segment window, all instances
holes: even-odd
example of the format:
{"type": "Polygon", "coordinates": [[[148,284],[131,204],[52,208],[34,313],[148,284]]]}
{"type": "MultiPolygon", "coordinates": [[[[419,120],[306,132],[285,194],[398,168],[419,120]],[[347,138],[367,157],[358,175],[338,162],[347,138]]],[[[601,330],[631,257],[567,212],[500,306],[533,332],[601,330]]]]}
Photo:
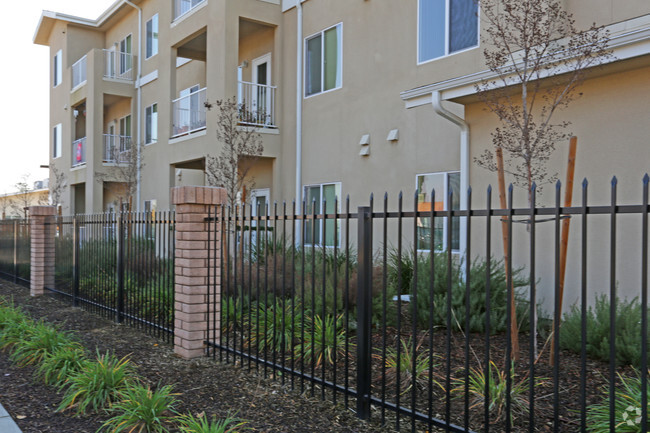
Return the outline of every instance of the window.
{"type": "Polygon", "coordinates": [[[132,36],[128,35],[127,37],[123,39],[120,43],[120,64],[119,66],[120,74],[123,74],[128,71],[132,69],[132,59],[131,55],[132,51],[132,36]]]}
{"type": "Polygon", "coordinates": [[[58,50],[54,58],[53,65],[53,86],[56,87],[61,83],[62,79],[62,50],[58,50]]]}
{"type": "Polygon", "coordinates": [[[62,150],[62,124],[57,124],[53,129],[52,152],[52,158],[57,158],[61,156],[62,150]]]}
{"type": "Polygon", "coordinates": [[[340,88],[342,84],[342,24],[338,24],[306,39],[305,78],[305,96],[309,96],[335,89],[340,88]]]}
{"type": "Polygon", "coordinates": [[[418,5],[418,63],[424,62],[470,48],[478,45],[478,3],[474,0],[419,0],[418,5]]]}
{"type": "MultiPolygon", "coordinates": [[[[418,212],[431,212],[431,193],[435,190],[433,207],[435,211],[447,210],[449,205],[448,200],[450,189],[452,194],[451,210],[460,210],[460,172],[443,173],[438,173],[418,175],[416,179],[418,199],[418,212]]],[[[434,251],[445,251],[450,241],[452,251],[458,251],[460,247],[460,217],[452,217],[451,240],[447,238],[448,229],[447,225],[449,222],[446,216],[435,216],[433,230],[434,240],[434,251]]],[[[417,249],[422,250],[431,250],[431,216],[420,216],[417,221],[418,229],[417,249]]]]}
{"type": "Polygon", "coordinates": [[[145,108],[145,144],[153,143],[157,141],[157,129],[158,125],[157,112],[157,104],[153,104],[145,108]]]}
{"type": "MultiPolygon", "coordinates": [[[[306,211],[308,215],[315,213],[316,215],[327,214],[331,214],[340,211],[341,183],[330,183],[332,184],[310,185],[304,187],[304,198],[306,202],[306,211]],[[321,210],[323,201],[325,201],[325,207],[324,212],[321,210]],[[338,204],[335,209],[335,203],[338,199],[338,204]]],[[[340,245],[340,227],[337,220],[331,219],[327,219],[324,226],[322,218],[314,220],[306,220],[304,227],[304,239],[306,245],[322,245],[331,247],[340,245]]]]}
{"type": "Polygon", "coordinates": [[[147,59],[157,54],[158,52],[158,14],[155,14],[151,19],[146,22],[146,57],[147,59]]]}
{"type": "Polygon", "coordinates": [[[119,119],[119,148],[113,150],[118,153],[113,157],[118,161],[123,161],[124,157],[126,156],[125,152],[129,150],[131,146],[131,114],[119,119]]]}

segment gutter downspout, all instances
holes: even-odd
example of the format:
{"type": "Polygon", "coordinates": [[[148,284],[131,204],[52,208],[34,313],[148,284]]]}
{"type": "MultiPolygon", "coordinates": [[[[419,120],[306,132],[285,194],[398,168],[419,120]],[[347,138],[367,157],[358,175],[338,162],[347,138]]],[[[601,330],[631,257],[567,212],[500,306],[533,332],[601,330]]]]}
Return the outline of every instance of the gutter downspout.
{"type": "Polygon", "coordinates": [[[302,52],[303,48],[302,44],[303,20],[302,0],[297,0],[296,6],[297,10],[297,35],[296,80],[296,168],[295,191],[296,205],[300,208],[302,201],[302,114],[302,99],[303,85],[302,64],[303,60],[302,52]]]}
{"type": "MultiPolygon", "coordinates": [[[[467,194],[469,186],[469,151],[470,129],[468,124],[461,118],[447,110],[442,105],[441,95],[439,91],[432,91],[432,104],[434,109],[437,114],[458,126],[460,130],[460,210],[468,210],[468,196],[467,194]]],[[[467,244],[467,217],[460,217],[460,249],[462,254],[465,255],[467,244]]],[[[463,263],[465,264],[472,258],[466,257],[463,263]]]]}
{"type": "Polygon", "coordinates": [[[136,211],[140,212],[141,192],[141,163],[142,159],[141,150],[141,133],[142,129],[141,102],[142,91],[141,88],[142,54],[142,9],[130,1],[126,0],[125,3],[138,10],[138,69],[135,84],[137,90],[136,103],[137,110],[136,145],[137,156],[136,159],[137,168],[136,181],[136,211]]]}

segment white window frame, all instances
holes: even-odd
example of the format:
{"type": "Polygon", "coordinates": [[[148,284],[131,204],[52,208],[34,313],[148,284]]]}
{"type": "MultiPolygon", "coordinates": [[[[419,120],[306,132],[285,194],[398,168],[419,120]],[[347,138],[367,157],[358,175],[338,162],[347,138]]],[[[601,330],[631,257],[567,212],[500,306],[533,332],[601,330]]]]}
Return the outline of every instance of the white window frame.
{"type": "Polygon", "coordinates": [[[119,65],[118,64],[119,72],[120,77],[125,74],[129,71],[133,69],[133,59],[132,55],[133,47],[133,38],[132,33],[129,33],[117,44],[118,56],[120,56],[119,65]],[[127,40],[130,38],[131,47],[130,48],[130,52],[122,50],[122,43],[126,48],[127,44],[127,40]],[[128,69],[125,64],[128,58],[130,63],[128,69]]]}
{"type": "Polygon", "coordinates": [[[420,60],[420,49],[421,45],[420,36],[420,28],[421,4],[422,0],[418,0],[417,5],[417,24],[416,28],[417,46],[416,57],[417,61],[417,65],[421,65],[427,63],[443,58],[470,50],[474,49],[480,46],[480,7],[477,8],[478,17],[477,18],[477,40],[475,45],[464,48],[463,49],[451,52],[449,50],[449,43],[450,37],[449,33],[450,29],[449,22],[450,18],[449,14],[451,2],[452,0],[441,0],[445,2],[445,39],[444,46],[445,52],[443,55],[424,60],[420,60]]]}
{"type": "Polygon", "coordinates": [[[306,99],[319,95],[340,89],[343,85],[343,21],[306,37],[303,42],[303,97],[306,99]],[[338,46],[337,50],[339,59],[339,66],[341,78],[339,86],[327,90],[323,90],[325,77],[324,70],[325,37],[324,36],[325,32],[336,27],[340,27],[340,37],[338,41],[338,46]],[[321,36],[321,59],[320,63],[321,69],[321,91],[314,93],[308,95],[306,86],[307,78],[307,47],[308,41],[318,36],[321,36]]]}
{"type": "Polygon", "coordinates": [[[53,137],[52,150],[52,159],[56,159],[62,156],[62,124],[60,123],[55,125],[53,129],[53,134],[52,139],[53,137]]]}
{"type": "MultiPolygon", "coordinates": [[[[319,200],[319,208],[322,204],[323,198],[323,187],[332,185],[338,188],[337,204],[336,213],[341,213],[342,193],[342,186],[341,182],[325,182],[327,183],[313,184],[309,184],[303,185],[303,196],[306,201],[308,195],[307,193],[309,188],[320,187],[319,200]]],[[[323,241],[322,237],[323,233],[323,225],[324,221],[322,218],[316,220],[318,223],[318,235],[319,239],[313,244],[305,242],[303,246],[316,246],[320,247],[325,246],[325,248],[334,248],[335,245],[323,245],[323,241]]],[[[334,226],[337,232],[335,244],[338,249],[341,245],[341,228],[339,219],[334,220],[330,219],[328,221],[335,221],[334,226]]],[[[306,236],[306,232],[304,230],[310,230],[306,228],[302,230],[301,236],[306,236]]],[[[322,209],[315,215],[324,214],[324,209],[322,209]]],[[[306,209],[309,209],[311,203],[306,203],[306,209]]],[[[308,215],[312,214],[308,211],[308,215]]],[[[304,220],[306,222],[312,220],[304,220]]]]}
{"type": "Polygon", "coordinates": [[[145,27],[145,60],[150,58],[158,54],[159,50],[159,18],[158,14],[155,14],[146,22],[145,27]],[[151,53],[149,51],[149,42],[150,40],[148,28],[151,22],[152,30],[151,44],[152,48],[151,53]]]}
{"type": "MultiPolygon", "coordinates": [[[[436,191],[436,198],[443,194],[443,208],[446,212],[448,208],[449,186],[449,176],[452,174],[458,174],[460,177],[460,171],[456,170],[450,170],[452,171],[447,171],[424,173],[416,174],[415,179],[415,188],[418,194],[425,194],[426,199],[431,199],[431,191],[419,191],[418,179],[423,176],[431,176],[440,175],[444,176],[444,186],[443,191],[436,191]]],[[[442,249],[435,249],[434,252],[442,252],[448,243],[447,235],[448,229],[448,217],[441,217],[443,222],[442,249]]],[[[414,240],[417,251],[422,252],[431,252],[430,248],[420,248],[418,244],[418,239],[414,240]]],[[[462,246],[460,244],[457,250],[452,247],[452,253],[459,253],[462,246]]],[[[458,227],[459,233],[459,244],[460,242],[460,232],[461,228],[459,223],[458,227]]],[[[459,197],[460,191],[458,191],[453,194],[459,197]]],[[[432,202],[431,206],[435,206],[432,202]]]]}
{"type": "Polygon", "coordinates": [[[145,137],[144,144],[147,145],[155,143],[158,141],[158,111],[157,102],[145,107],[144,120],[145,118],[145,126],[144,131],[145,137]],[[148,112],[151,108],[151,120],[153,120],[155,113],[155,121],[150,125],[151,131],[151,140],[147,140],[147,129],[150,118],[148,112]],[[153,111],[154,107],[156,111],[153,111]]]}
{"type": "Polygon", "coordinates": [[[60,48],[55,55],[53,61],[53,86],[54,88],[60,85],[62,81],[62,51],[60,48]]]}

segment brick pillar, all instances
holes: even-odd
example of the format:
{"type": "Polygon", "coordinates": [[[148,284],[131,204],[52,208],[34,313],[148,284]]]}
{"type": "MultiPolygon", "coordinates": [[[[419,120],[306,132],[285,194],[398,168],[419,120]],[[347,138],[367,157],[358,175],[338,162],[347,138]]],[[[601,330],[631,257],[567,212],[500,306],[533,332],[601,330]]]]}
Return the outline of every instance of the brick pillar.
{"type": "MultiPolygon", "coordinates": [[[[210,207],[214,215],[215,204],[220,213],[220,207],[226,200],[226,193],[224,188],[190,186],[172,187],[172,203],[176,205],[175,246],[175,330],[174,347],[175,353],[184,358],[195,358],[205,354],[204,342],[208,328],[208,310],[211,315],[220,311],[220,270],[216,268],[220,264],[221,236],[216,230],[214,222],[208,243],[208,225],[205,221],[210,207]],[[214,293],[208,293],[208,272],[210,280],[215,286],[214,293]]],[[[217,323],[215,327],[218,335],[219,327],[217,323]]]]}
{"type": "Polygon", "coordinates": [[[54,241],[56,208],[53,206],[29,206],[31,244],[30,296],[37,296],[43,295],[46,287],[54,287],[55,257],[55,246],[54,241]]]}

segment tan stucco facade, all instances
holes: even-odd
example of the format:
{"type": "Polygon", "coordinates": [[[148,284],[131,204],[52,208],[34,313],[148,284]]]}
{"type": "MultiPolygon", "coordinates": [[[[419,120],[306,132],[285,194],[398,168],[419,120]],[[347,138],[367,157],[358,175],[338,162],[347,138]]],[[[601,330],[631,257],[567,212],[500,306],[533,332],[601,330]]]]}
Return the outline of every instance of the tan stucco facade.
{"type": "MultiPolygon", "coordinates": [[[[271,201],[292,201],[304,186],[336,183],[354,206],[367,204],[370,193],[380,197],[388,191],[392,209],[401,190],[410,208],[418,174],[461,171],[460,128],[437,114],[431,103],[431,91],[441,92],[444,106],[466,122],[470,130],[468,179],[474,190],[473,203],[483,206],[487,184],[496,184],[496,176],[470,162],[489,146],[496,120],[473,95],[476,79],[485,69],[481,45],[418,64],[418,1],[306,0],[297,5],[295,0],[220,0],[186,1],[196,7],[175,18],[176,1],[132,0],[141,10],[142,45],[139,39],[139,10],[122,1],[115,4],[95,21],[44,12],[34,42],[50,46],[51,60],[60,49],[63,57],[63,81],[50,92],[50,128],[62,124],[62,156],[53,159],[50,142],[50,163],[66,174],[70,193],[64,198],[63,213],[103,211],[114,198],[110,189],[95,180],[95,173],[115,170],[104,159],[104,136],[126,116],[131,114],[131,143],[142,143],[143,165],[139,197],[133,208],[143,209],[145,200],[156,200],[158,210],[170,208],[170,187],[205,183],[204,157],[218,154],[215,111],[205,111],[205,121],[197,128],[178,128],[174,101],[196,86],[207,102],[240,96],[241,82],[254,82],[257,64],[267,61],[269,84],[275,87],[273,103],[274,123],[258,128],[264,143],[263,157],[252,171],[257,189],[269,191],[271,201]],[[340,81],[335,88],[305,97],[305,44],[308,39],[338,25],[341,42],[340,81]],[[113,49],[130,34],[133,72],[129,79],[104,78],[106,67],[104,50],[113,49]],[[158,13],[158,53],[146,59],[146,23],[158,13]],[[157,104],[157,142],[145,143],[146,109],[157,104]],[[87,55],[86,83],[72,90],[72,64],[87,55]],[[86,136],[85,163],[73,167],[73,140],[86,136]],[[296,141],[301,143],[302,160],[296,164],[296,141]],[[298,47],[302,47],[303,64],[297,65],[298,47]],[[398,139],[387,140],[396,129],[398,139]],[[367,134],[367,146],[359,144],[367,134]]],[[[579,137],[576,179],[590,178],[590,203],[607,203],[611,176],[618,175],[621,202],[638,202],[643,174],[649,170],[650,96],[650,3],[645,0],[564,0],[565,8],[574,14],[579,28],[587,28],[592,22],[610,27],[616,60],[589,75],[577,100],[558,117],[572,122],[571,131],[579,137]]],[[[561,142],[549,168],[563,176],[566,164],[566,146],[561,142]]],[[[639,240],[622,230],[619,242],[626,247],[639,240]]],[[[553,187],[547,187],[539,201],[553,204],[553,187]]],[[[540,258],[540,269],[552,269],[552,258],[540,258]]],[[[598,252],[590,256],[596,268],[602,259],[598,252]]],[[[525,194],[517,192],[516,200],[525,207],[525,194]]],[[[480,238],[480,229],[474,228],[473,240],[480,238]]],[[[569,267],[577,265],[569,254],[569,267]]],[[[54,81],[54,65],[49,80],[54,81]]]]}

